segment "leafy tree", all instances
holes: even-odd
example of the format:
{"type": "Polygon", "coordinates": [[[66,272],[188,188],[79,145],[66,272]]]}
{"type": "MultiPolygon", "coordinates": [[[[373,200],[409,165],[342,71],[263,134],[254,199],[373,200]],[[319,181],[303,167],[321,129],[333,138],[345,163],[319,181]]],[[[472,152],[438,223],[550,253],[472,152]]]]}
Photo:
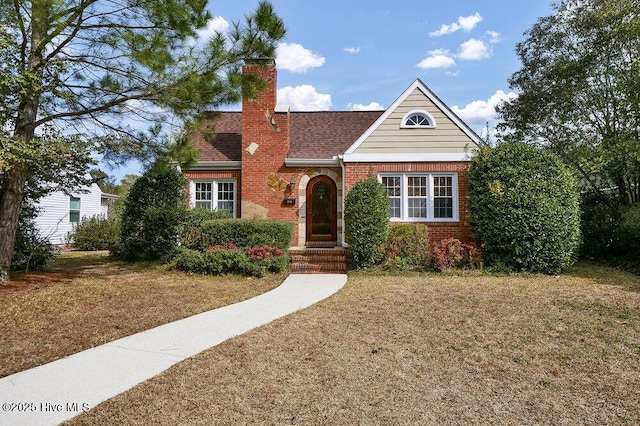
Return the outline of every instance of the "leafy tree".
{"type": "Polygon", "coordinates": [[[344,213],[345,227],[345,234],[353,259],[354,267],[367,267],[379,264],[384,260],[384,251],[388,233],[389,223],[389,203],[387,191],[383,185],[371,174],[366,180],[355,183],[346,196],[344,213]]]}
{"type": "Polygon", "coordinates": [[[470,221],[474,234],[484,245],[483,251],[487,265],[503,267],[515,270],[556,274],[573,263],[580,241],[580,219],[579,200],[575,179],[570,170],[555,154],[520,143],[501,144],[496,148],[484,148],[476,155],[468,176],[469,184],[469,203],[470,221]]]}
{"type": "MultiPolygon", "coordinates": [[[[234,23],[228,35],[218,34],[205,41],[197,39],[197,30],[204,28],[211,17],[205,0],[131,1],[99,0],[17,0],[0,2],[0,124],[2,128],[0,151],[0,172],[2,179],[0,190],[0,282],[8,281],[8,269],[14,245],[20,207],[27,183],[34,172],[34,164],[46,164],[46,157],[41,156],[43,129],[50,124],[82,145],[71,151],[81,154],[98,152],[113,160],[129,155],[153,155],[160,139],[161,127],[155,126],[146,133],[134,131],[126,122],[131,119],[160,123],[167,121],[167,113],[185,122],[204,108],[238,101],[243,95],[250,96],[265,86],[257,77],[241,75],[240,67],[244,59],[251,57],[274,57],[276,42],[285,35],[285,27],[268,2],[260,2],[256,10],[241,23],[234,23]],[[21,162],[23,154],[31,160],[21,162]]],[[[85,176],[87,163],[79,176],[85,176]]],[[[70,173],[57,168],[58,174],[70,173]]],[[[66,149],[64,144],[57,144],[62,150],[66,149]]]]}
{"type": "Polygon", "coordinates": [[[530,144],[547,147],[580,173],[581,181],[587,190],[598,191],[615,188],[621,205],[640,202],[640,9],[637,1],[621,0],[564,0],[554,5],[555,15],[540,18],[525,34],[527,38],[515,47],[523,67],[510,77],[510,86],[520,92],[518,98],[504,104],[499,110],[503,122],[500,126],[502,137],[509,141],[523,141],[530,144]]]}

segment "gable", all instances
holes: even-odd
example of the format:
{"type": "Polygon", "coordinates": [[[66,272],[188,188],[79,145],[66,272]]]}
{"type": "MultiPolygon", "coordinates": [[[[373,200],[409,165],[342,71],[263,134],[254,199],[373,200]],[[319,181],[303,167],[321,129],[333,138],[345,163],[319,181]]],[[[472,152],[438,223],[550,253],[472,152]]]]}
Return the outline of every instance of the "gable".
{"type": "Polygon", "coordinates": [[[429,161],[429,155],[435,160],[448,160],[462,157],[470,151],[478,148],[482,140],[434,94],[420,80],[416,80],[386,111],[345,153],[345,160],[356,161],[357,157],[370,158],[375,155],[382,160],[391,156],[399,158],[408,158],[412,155],[419,155],[421,161],[429,161]],[[412,112],[419,112],[430,119],[430,126],[407,127],[403,126],[403,120],[412,112]]]}

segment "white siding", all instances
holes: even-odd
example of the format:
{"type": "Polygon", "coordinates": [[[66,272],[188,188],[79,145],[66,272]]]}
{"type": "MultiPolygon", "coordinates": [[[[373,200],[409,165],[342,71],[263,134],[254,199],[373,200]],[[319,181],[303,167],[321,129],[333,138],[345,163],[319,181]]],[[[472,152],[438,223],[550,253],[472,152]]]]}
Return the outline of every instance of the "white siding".
{"type": "Polygon", "coordinates": [[[85,188],[89,191],[85,193],[79,192],[73,192],[69,194],[62,191],[56,191],[42,198],[38,203],[39,213],[35,220],[36,225],[40,231],[42,236],[49,238],[52,244],[60,245],[68,243],[68,234],[73,228],[73,224],[69,220],[70,196],[80,198],[80,218],[96,216],[101,214],[101,191],[97,184],[93,183],[90,188],[85,188]]]}

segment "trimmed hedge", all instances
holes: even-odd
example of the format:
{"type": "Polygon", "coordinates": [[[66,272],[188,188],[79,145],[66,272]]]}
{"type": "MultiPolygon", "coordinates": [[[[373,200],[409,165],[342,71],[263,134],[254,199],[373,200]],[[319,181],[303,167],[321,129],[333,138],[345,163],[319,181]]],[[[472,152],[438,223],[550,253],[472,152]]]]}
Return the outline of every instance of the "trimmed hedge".
{"type": "Polygon", "coordinates": [[[369,176],[366,180],[355,183],[346,196],[344,213],[345,229],[345,234],[352,256],[352,264],[356,267],[367,267],[380,264],[384,259],[384,252],[389,226],[389,201],[386,188],[373,176],[369,176]]]}
{"type": "Polygon", "coordinates": [[[212,247],[204,252],[184,248],[180,248],[174,253],[173,264],[177,269],[188,272],[209,275],[240,274],[258,277],[263,277],[267,272],[280,273],[288,268],[288,256],[280,249],[273,247],[257,247],[249,250],[237,248],[233,245],[212,247]]]}
{"type": "Polygon", "coordinates": [[[580,241],[580,221],[579,198],[574,177],[566,165],[554,154],[520,143],[509,143],[493,148],[482,149],[475,157],[469,176],[469,201],[470,221],[475,236],[484,244],[483,251],[487,265],[515,270],[556,274],[574,262],[580,241]]]}
{"type": "Polygon", "coordinates": [[[247,249],[255,247],[265,246],[276,247],[286,252],[291,243],[294,227],[292,223],[267,219],[235,219],[233,220],[212,220],[204,221],[201,225],[201,235],[199,241],[192,241],[190,245],[184,245],[188,248],[203,251],[212,246],[225,246],[229,244],[234,244],[239,247],[247,249]]]}
{"type": "Polygon", "coordinates": [[[200,208],[196,208],[187,211],[184,218],[179,227],[179,239],[181,246],[192,248],[199,248],[201,245],[201,227],[203,222],[216,219],[231,219],[231,216],[229,212],[222,210],[212,210],[200,208]]]}

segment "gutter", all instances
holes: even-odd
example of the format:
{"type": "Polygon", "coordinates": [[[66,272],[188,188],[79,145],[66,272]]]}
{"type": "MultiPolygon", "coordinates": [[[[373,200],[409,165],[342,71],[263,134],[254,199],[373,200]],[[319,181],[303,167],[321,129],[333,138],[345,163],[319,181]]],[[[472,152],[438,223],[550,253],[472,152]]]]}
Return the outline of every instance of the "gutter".
{"type": "Polygon", "coordinates": [[[195,171],[218,170],[240,170],[242,165],[242,161],[200,161],[189,167],[189,169],[184,171],[195,171]]]}
{"type": "Polygon", "coordinates": [[[285,165],[288,167],[334,167],[340,164],[339,158],[335,157],[330,159],[324,159],[302,158],[285,158],[285,165]]]}
{"type": "Polygon", "coordinates": [[[346,228],[344,213],[345,209],[346,187],[346,167],[344,161],[344,155],[340,155],[336,157],[340,165],[342,173],[341,172],[342,178],[342,198],[341,202],[342,206],[341,210],[342,212],[342,222],[341,239],[342,247],[350,247],[346,241],[345,232],[345,226],[346,228]]]}

